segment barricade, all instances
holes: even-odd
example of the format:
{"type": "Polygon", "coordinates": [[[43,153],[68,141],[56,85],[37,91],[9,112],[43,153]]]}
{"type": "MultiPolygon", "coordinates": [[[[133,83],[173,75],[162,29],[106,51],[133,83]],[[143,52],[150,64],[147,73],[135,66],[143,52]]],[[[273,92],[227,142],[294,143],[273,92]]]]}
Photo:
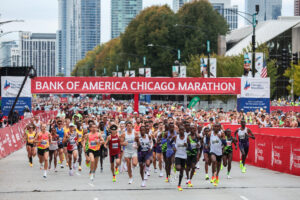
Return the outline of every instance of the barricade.
{"type": "MultiPolygon", "coordinates": [[[[30,123],[31,119],[24,119],[10,127],[8,127],[0,129],[0,159],[5,157],[14,152],[18,150],[24,146],[25,142],[23,138],[24,136],[24,129],[28,123],[30,123]]],[[[48,111],[41,113],[37,114],[42,122],[48,122],[49,119],[51,119],[56,116],[57,112],[58,111],[48,111]]]]}
{"type": "Polygon", "coordinates": [[[294,111],[295,112],[300,112],[300,106],[271,106],[270,109],[271,113],[273,111],[280,110],[284,112],[294,111]]]}
{"type": "MultiPolygon", "coordinates": [[[[260,128],[256,125],[250,125],[246,127],[251,129],[255,136],[255,140],[249,138],[249,151],[246,163],[251,165],[285,173],[287,173],[300,176],[300,129],[280,128],[260,128]]],[[[241,155],[239,149],[233,151],[233,161],[240,161],[241,155]]],[[[229,127],[232,131],[232,135],[241,125],[223,125],[225,129],[229,127]]]]}

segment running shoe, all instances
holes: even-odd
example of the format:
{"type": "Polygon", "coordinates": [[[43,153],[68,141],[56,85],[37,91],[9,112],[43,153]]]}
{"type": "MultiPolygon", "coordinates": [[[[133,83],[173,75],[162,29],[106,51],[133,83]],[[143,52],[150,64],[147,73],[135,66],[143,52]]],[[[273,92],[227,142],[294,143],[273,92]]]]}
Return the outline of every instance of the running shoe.
{"type": "Polygon", "coordinates": [[[90,173],[90,180],[93,181],[94,179],[94,174],[92,173],[90,173]]]}
{"type": "Polygon", "coordinates": [[[73,176],[73,171],[71,169],[69,172],[70,177],[71,176],[73,176]]]}
{"type": "Polygon", "coordinates": [[[151,176],[150,175],[149,171],[146,171],[147,176],[151,176]]]}
{"type": "Polygon", "coordinates": [[[130,178],[128,184],[132,184],[133,182],[133,178],[130,178]]]}
{"type": "Polygon", "coordinates": [[[154,173],[158,173],[158,170],[156,169],[154,169],[154,173]]]}
{"type": "Polygon", "coordinates": [[[55,166],[54,171],[57,172],[57,168],[55,166]]]}
{"type": "Polygon", "coordinates": [[[77,163],[73,163],[73,167],[75,171],[77,168],[77,163]]]}
{"type": "Polygon", "coordinates": [[[231,179],[233,178],[229,175],[227,175],[227,179],[231,179]]]}
{"type": "Polygon", "coordinates": [[[82,171],[82,167],[80,165],[78,168],[79,171],[82,171]]]}
{"type": "Polygon", "coordinates": [[[31,163],[29,163],[30,167],[33,167],[33,164],[31,163]]]}
{"type": "Polygon", "coordinates": [[[141,186],[142,187],[146,187],[146,182],[147,181],[143,180],[141,186]]]}
{"type": "Polygon", "coordinates": [[[206,173],[205,180],[209,180],[209,175],[207,174],[206,173]]]}
{"type": "Polygon", "coordinates": [[[196,169],[194,172],[194,175],[196,175],[196,169]]]}
{"type": "Polygon", "coordinates": [[[200,165],[199,161],[196,165],[196,168],[199,169],[200,169],[200,165]]]}
{"type": "Polygon", "coordinates": [[[118,175],[119,173],[119,171],[117,167],[115,169],[115,174],[118,175]]]}
{"type": "Polygon", "coordinates": [[[159,177],[163,177],[163,172],[161,170],[159,177]]]}
{"type": "Polygon", "coordinates": [[[58,164],[61,164],[61,161],[59,159],[58,164]]]}
{"type": "Polygon", "coordinates": [[[223,170],[223,164],[221,162],[220,170],[223,170]]]}
{"type": "Polygon", "coordinates": [[[245,165],[242,169],[242,173],[246,173],[246,168],[245,165]]]}
{"type": "Polygon", "coordinates": [[[241,159],[240,161],[240,169],[244,168],[243,167],[243,164],[241,159]]]}
{"type": "Polygon", "coordinates": [[[215,179],[214,175],[213,177],[212,177],[210,182],[213,183],[214,183],[215,179]]]}
{"type": "Polygon", "coordinates": [[[47,171],[45,169],[44,172],[43,177],[46,178],[47,178],[47,171]]]}
{"type": "Polygon", "coordinates": [[[180,186],[176,187],[178,188],[178,191],[182,191],[182,187],[180,186]]]}
{"type": "Polygon", "coordinates": [[[189,179],[188,184],[189,187],[193,187],[193,183],[192,185],[191,180],[190,181],[189,179]]]}
{"type": "Polygon", "coordinates": [[[87,162],[86,160],[86,165],[89,169],[90,165],[90,162],[87,162]]]}
{"type": "Polygon", "coordinates": [[[61,163],[61,168],[65,168],[64,167],[61,163]]]}
{"type": "Polygon", "coordinates": [[[214,186],[217,186],[218,184],[218,180],[216,178],[213,183],[214,186]]]}
{"type": "Polygon", "coordinates": [[[165,182],[168,183],[169,182],[169,178],[167,177],[166,176],[165,182]]]}
{"type": "Polygon", "coordinates": [[[147,180],[148,180],[148,175],[146,171],[144,174],[144,179],[147,180]]]}
{"type": "Polygon", "coordinates": [[[115,182],[116,182],[116,176],[113,176],[113,177],[112,181],[115,182]]]}

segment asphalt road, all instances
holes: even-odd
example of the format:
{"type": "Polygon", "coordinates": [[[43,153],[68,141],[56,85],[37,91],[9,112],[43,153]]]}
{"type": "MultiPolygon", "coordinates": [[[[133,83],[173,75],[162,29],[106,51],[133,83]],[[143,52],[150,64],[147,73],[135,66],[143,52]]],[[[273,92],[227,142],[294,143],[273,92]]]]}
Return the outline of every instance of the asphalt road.
{"type": "Polygon", "coordinates": [[[37,157],[34,158],[34,166],[31,168],[28,163],[25,148],[24,148],[0,160],[0,200],[8,199],[19,200],[33,199],[44,200],[42,199],[52,200],[69,199],[74,200],[78,199],[93,200],[113,199],[128,200],[169,199],[189,200],[198,199],[247,200],[274,200],[289,199],[296,200],[300,198],[300,177],[281,173],[265,169],[249,166],[247,166],[247,174],[242,174],[237,163],[234,162],[231,175],[234,179],[226,179],[226,168],[221,171],[219,187],[215,187],[207,181],[204,180],[204,175],[203,163],[193,179],[194,188],[187,188],[184,178],[183,183],[183,192],[177,191],[177,182],[165,183],[163,178],[159,178],[157,173],[153,173],[153,167],[146,188],[140,188],[141,181],[137,168],[134,173],[134,183],[128,186],[128,177],[127,173],[122,173],[117,176],[117,182],[113,184],[108,159],[105,160],[104,172],[102,174],[98,168],[95,179],[92,183],[88,177],[88,169],[84,165],[82,173],[75,173],[74,177],[69,176],[67,168],[62,169],[58,169],[58,172],[50,171],[46,180],[42,176],[42,170],[40,170],[37,157]]]}

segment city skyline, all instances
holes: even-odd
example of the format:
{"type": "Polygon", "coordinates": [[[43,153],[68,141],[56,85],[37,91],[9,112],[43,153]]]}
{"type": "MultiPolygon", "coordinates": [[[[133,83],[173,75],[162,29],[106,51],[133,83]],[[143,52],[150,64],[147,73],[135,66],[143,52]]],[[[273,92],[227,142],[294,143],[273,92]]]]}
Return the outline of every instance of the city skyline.
{"type": "MultiPolygon", "coordinates": [[[[4,32],[11,31],[16,31],[20,30],[41,33],[55,33],[58,29],[58,1],[54,0],[46,0],[42,2],[40,1],[28,0],[21,2],[14,0],[4,2],[0,9],[0,21],[15,19],[22,19],[26,22],[6,24],[0,27],[4,32]],[[32,9],[33,1],[34,3],[35,12],[28,12],[25,10],[32,9]]],[[[101,29],[103,30],[101,33],[101,43],[109,41],[111,36],[110,23],[111,19],[110,18],[110,0],[108,1],[102,1],[101,12],[101,29]]],[[[293,16],[294,12],[294,0],[283,0],[282,15],[285,16],[293,16]]],[[[168,4],[171,8],[173,0],[158,0],[154,3],[149,0],[143,0],[143,9],[150,6],[155,5],[159,5],[168,4]]],[[[240,11],[245,11],[245,4],[244,0],[232,0],[232,5],[237,5],[240,11]]],[[[5,41],[18,38],[18,34],[10,34],[1,38],[0,40],[5,41]]],[[[245,24],[243,20],[239,18],[239,28],[245,24]]]]}

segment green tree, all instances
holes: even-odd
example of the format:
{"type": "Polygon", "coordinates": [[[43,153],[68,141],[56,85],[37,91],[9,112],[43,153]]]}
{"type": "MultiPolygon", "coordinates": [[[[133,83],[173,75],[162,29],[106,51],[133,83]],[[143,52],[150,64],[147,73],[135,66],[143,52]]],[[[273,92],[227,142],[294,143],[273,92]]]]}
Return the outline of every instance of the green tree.
{"type": "MultiPolygon", "coordinates": [[[[290,79],[290,80],[294,80],[294,95],[299,96],[300,96],[300,65],[293,65],[292,68],[290,68],[286,69],[286,70],[284,74],[284,76],[290,79]]],[[[287,89],[290,93],[291,95],[291,87],[292,89],[291,84],[293,83],[290,83],[287,87],[287,89]]]]}

